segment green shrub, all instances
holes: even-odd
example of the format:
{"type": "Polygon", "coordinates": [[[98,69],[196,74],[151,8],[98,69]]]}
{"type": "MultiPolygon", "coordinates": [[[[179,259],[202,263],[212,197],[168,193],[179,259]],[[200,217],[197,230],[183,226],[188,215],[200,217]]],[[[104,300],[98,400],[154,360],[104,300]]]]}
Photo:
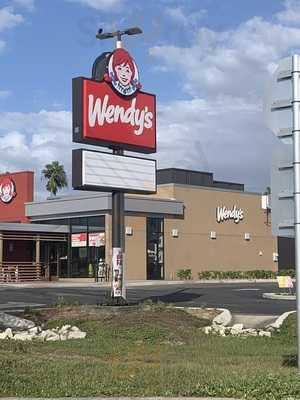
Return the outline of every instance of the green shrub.
{"type": "Polygon", "coordinates": [[[265,270],[251,270],[249,271],[203,271],[198,273],[198,278],[201,280],[210,280],[217,279],[221,280],[232,279],[275,279],[277,275],[276,272],[265,270]]]}
{"type": "Polygon", "coordinates": [[[191,280],[192,278],[192,273],[191,269],[179,269],[176,274],[179,279],[182,280],[191,280]]]}
{"type": "Polygon", "coordinates": [[[277,276],[291,276],[289,277],[294,278],[297,276],[295,276],[296,274],[295,269],[283,269],[278,272],[277,276]]]}

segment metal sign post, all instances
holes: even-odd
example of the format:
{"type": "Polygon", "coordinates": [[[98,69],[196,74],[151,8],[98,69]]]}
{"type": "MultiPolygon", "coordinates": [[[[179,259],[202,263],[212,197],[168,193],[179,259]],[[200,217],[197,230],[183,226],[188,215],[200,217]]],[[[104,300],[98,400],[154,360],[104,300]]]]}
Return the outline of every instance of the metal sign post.
{"type": "Polygon", "coordinates": [[[297,334],[298,356],[298,374],[300,371],[300,287],[299,283],[300,279],[300,140],[299,109],[300,104],[299,87],[300,80],[299,79],[299,55],[293,55],[292,62],[292,81],[293,95],[292,100],[293,122],[293,150],[294,158],[293,162],[294,168],[294,199],[295,215],[294,219],[295,239],[295,261],[297,289],[296,288],[297,308],[297,334]]]}
{"type": "Polygon", "coordinates": [[[272,209],[273,213],[272,220],[272,229],[275,234],[288,237],[295,237],[295,257],[297,308],[297,333],[298,373],[300,373],[300,120],[299,122],[300,114],[299,110],[300,104],[300,71],[299,64],[300,58],[297,54],[280,61],[277,69],[272,77],[271,88],[269,95],[270,99],[265,102],[268,118],[267,125],[283,143],[281,153],[272,168],[272,209]],[[292,139],[292,146],[289,145],[292,139]]]}
{"type": "MultiPolygon", "coordinates": [[[[118,191],[113,191],[112,194],[112,261],[112,285],[113,283],[112,292],[112,297],[115,297],[117,293],[119,297],[123,297],[124,300],[126,300],[126,285],[124,277],[125,265],[124,266],[125,250],[125,238],[124,215],[124,192],[118,191]],[[116,257],[117,252],[121,256],[116,257]],[[119,293],[114,289],[118,289],[119,293]],[[116,273],[118,270],[118,274],[116,273]]],[[[116,48],[122,48],[122,42],[120,33],[117,34],[116,48]]],[[[116,148],[113,150],[113,154],[120,155],[124,155],[124,150],[116,148]]]]}
{"type": "MultiPolygon", "coordinates": [[[[113,280],[112,297],[115,297],[116,293],[115,289],[120,290],[123,298],[126,299],[126,287],[124,277],[124,256],[125,252],[124,219],[124,192],[118,191],[113,191],[112,194],[112,250],[113,262],[112,269],[113,280]],[[119,253],[119,257],[115,255],[119,253]],[[115,272],[118,271],[118,274],[115,272]]],[[[112,154],[123,155],[123,150],[114,149],[112,154]]]]}

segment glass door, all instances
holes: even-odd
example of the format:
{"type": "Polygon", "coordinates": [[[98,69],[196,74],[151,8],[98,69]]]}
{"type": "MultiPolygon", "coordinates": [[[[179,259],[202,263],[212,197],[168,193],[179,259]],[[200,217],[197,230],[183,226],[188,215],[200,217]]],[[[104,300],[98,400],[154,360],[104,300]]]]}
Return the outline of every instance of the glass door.
{"type": "Polygon", "coordinates": [[[160,280],[164,279],[164,222],[163,218],[149,217],[147,220],[147,280],[160,280]]]}

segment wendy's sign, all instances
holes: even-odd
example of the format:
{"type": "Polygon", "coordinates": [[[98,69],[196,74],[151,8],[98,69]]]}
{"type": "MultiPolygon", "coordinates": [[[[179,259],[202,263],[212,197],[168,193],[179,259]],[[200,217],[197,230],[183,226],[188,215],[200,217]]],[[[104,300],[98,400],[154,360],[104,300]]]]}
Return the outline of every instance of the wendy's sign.
{"type": "Polygon", "coordinates": [[[128,150],[146,153],[156,153],[156,99],[154,95],[140,91],[139,75],[136,64],[127,51],[123,49],[117,49],[109,55],[99,56],[99,65],[93,68],[93,80],[80,77],[73,79],[73,141],[81,143],[122,148],[128,150]]]}
{"type": "Polygon", "coordinates": [[[139,82],[139,76],[137,67],[133,59],[126,50],[120,48],[113,51],[109,59],[108,68],[108,74],[104,74],[104,79],[112,84],[115,90],[122,95],[126,96],[130,96],[134,94],[141,88],[141,84],[139,82]]]}
{"type": "Polygon", "coordinates": [[[13,180],[9,177],[4,177],[0,182],[0,201],[1,199],[2,203],[7,204],[11,202],[14,198],[16,195],[16,186],[13,180]]]}

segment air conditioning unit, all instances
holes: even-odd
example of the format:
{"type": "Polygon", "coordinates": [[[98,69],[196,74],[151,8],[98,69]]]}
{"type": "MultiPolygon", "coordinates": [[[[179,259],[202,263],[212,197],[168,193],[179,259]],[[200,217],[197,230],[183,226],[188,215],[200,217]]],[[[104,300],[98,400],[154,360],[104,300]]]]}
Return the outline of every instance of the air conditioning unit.
{"type": "Polygon", "coordinates": [[[210,234],[210,238],[212,239],[216,239],[217,236],[215,231],[211,231],[210,234]]]}
{"type": "Polygon", "coordinates": [[[244,239],[248,241],[252,238],[251,237],[250,233],[245,233],[244,238],[246,238],[244,239]]]}
{"type": "Polygon", "coordinates": [[[178,236],[178,229],[172,229],[171,234],[173,238],[177,238],[178,236]]]}
{"type": "Polygon", "coordinates": [[[133,228],[130,226],[126,226],[125,230],[125,234],[128,236],[132,236],[133,234],[133,228]]]}

